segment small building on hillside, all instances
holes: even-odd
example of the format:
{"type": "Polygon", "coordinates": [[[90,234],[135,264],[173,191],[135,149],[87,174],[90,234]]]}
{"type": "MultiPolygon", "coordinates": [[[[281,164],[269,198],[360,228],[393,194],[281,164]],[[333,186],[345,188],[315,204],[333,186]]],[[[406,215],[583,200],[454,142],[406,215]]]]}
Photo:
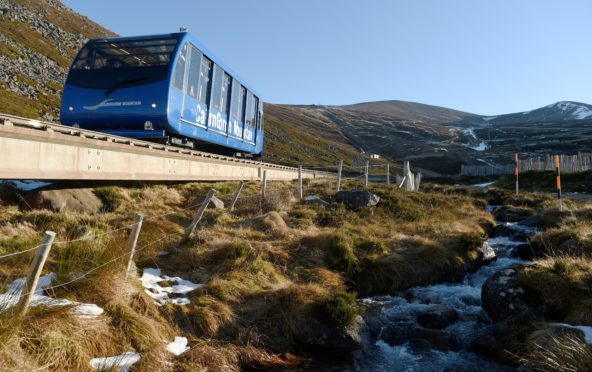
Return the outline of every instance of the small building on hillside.
{"type": "Polygon", "coordinates": [[[380,159],[380,155],[376,154],[371,154],[370,157],[372,159],[380,159]]]}

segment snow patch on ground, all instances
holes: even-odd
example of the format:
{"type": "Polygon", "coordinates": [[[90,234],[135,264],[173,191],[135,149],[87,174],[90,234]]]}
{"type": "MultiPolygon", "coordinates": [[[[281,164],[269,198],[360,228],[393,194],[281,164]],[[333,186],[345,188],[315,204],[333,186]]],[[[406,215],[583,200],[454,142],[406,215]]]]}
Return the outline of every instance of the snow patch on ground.
{"type": "Polygon", "coordinates": [[[487,188],[496,182],[497,181],[491,181],[493,182],[489,182],[477,184],[472,185],[472,187],[480,189],[485,189],[487,188]]]}
{"type": "Polygon", "coordinates": [[[491,116],[489,117],[484,117],[483,120],[488,121],[492,120],[497,118],[499,116],[491,116]]]}
{"type": "Polygon", "coordinates": [[[158,305],[163,305],[167,303],[172,303],[178,305],[186,305],[190,303],[190,300],[185,296],[190,292],[203,286],[203,284],[197,284],[178,277],[171,277],[161,274],[160,269],[152,268],[144,268],[142,277],[140,279],[145,289],[145,292],[156,301],[158,305]],[[172,284],[171,286],[164,286],[157,284],[166,281],[172,284]]]}
{"type": "Polygon", "coordinates": [[[484,142],[480,142],[479,145],[475,146],[467,146],[469,147],[476,151],[484,151],[488,148],[486,143],[484,142]]]}
{"type": "Polygon", "coordinates": [[[588,326],[574,326],[569,324],[561,323],[552,323],[552,325],[562,327],[574,329],[577,329],[583,332],[585,337],[585,340],[588,345],[592,345],[592,327],[588,326]]]}
{"type": "Polygon", "coordinates": [[[115,368],[120,372],[127,372],[131,366],[140,360],[140,354],[135,352],[126,352],[122,354],[117,356],[100,358],[95,358],[91,359],[90,364],[91,368],[99,370],[109,370],[115,368]]]}
{"type": "MultiPolygon", "coordinates": [[[[73,306],[72,311],[75,315],[84,318],[95,318],[103,313],[103,309],[94,304],[81,303],[65,299],[60,299],[48,297],[44,293],[44,289],[50,287],[52,282],[55,278],[55,273],[50,273],[40,277],[34,292],[30,306],[33,307],[43,305],[52,307],[61,306],[73,306]]],[[[0,295],[0,309],[7,309],[17,304],[19,300],[27,278],[18,278],[6,287],[6,292],[0,295]]]]}
{"type": "Polygon", "coordinates": [[[183,337],[175,337],[174,341],[168,344],[167,347],[167,351],[168,351],[176,356],[178,356],[187,351],[190,349],[187,345],[188,341],[187,338],[183,337]]]}

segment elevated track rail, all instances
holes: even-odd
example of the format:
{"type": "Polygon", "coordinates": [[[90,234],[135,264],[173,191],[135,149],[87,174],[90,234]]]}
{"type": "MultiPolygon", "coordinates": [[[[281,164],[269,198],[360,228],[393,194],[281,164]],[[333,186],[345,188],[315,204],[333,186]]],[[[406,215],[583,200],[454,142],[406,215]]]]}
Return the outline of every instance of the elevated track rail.
{"type": "MultiPolygon", "coordinates": [[[[298,179],[298,168],[245,159],[236,158],[164,145],[30,119],[0,113],[0,179],[73,180],[125,180],[154,181],[207,181],[260,180],[265,169],[269,181],[298,179]]],[[[337,178],[334,173],[303,169],[303,178],[337,178]]]]}

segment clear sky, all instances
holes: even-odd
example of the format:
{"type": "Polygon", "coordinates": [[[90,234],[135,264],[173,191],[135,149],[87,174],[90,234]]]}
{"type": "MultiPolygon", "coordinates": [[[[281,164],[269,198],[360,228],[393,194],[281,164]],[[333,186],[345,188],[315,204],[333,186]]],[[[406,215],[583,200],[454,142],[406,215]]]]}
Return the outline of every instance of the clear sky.
{"type": "Polygon", "coordinates": [[[255,0],[167,0],[62,0],[67,5],[122,36],[175,32],[183,25],[213,52],[261,93],[264,100],[274,103],[307,104],[340,104],[397,99],[438,105],[488,115],[528,110],[562,100],[573,100],[592,104],[592,0],[255,0]]]}

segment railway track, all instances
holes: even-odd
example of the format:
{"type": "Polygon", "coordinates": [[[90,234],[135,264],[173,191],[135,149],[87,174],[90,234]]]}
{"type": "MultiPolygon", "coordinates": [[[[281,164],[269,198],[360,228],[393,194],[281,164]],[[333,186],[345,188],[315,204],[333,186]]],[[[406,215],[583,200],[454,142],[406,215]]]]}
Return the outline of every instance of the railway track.
{"type": "MultiPolygon", "coordinates": [[[[298,178],[298,168],[245,159],[236,158],[111,135],[103,133],[0,113],[0,179],[90,180],[200,181],[259,180],[265,170],[268,180],[290,180],[298,178]]],[[[304,169],[302,173],[303,178],[333,178],[337,176],[333,173],[304,169]]]]}

